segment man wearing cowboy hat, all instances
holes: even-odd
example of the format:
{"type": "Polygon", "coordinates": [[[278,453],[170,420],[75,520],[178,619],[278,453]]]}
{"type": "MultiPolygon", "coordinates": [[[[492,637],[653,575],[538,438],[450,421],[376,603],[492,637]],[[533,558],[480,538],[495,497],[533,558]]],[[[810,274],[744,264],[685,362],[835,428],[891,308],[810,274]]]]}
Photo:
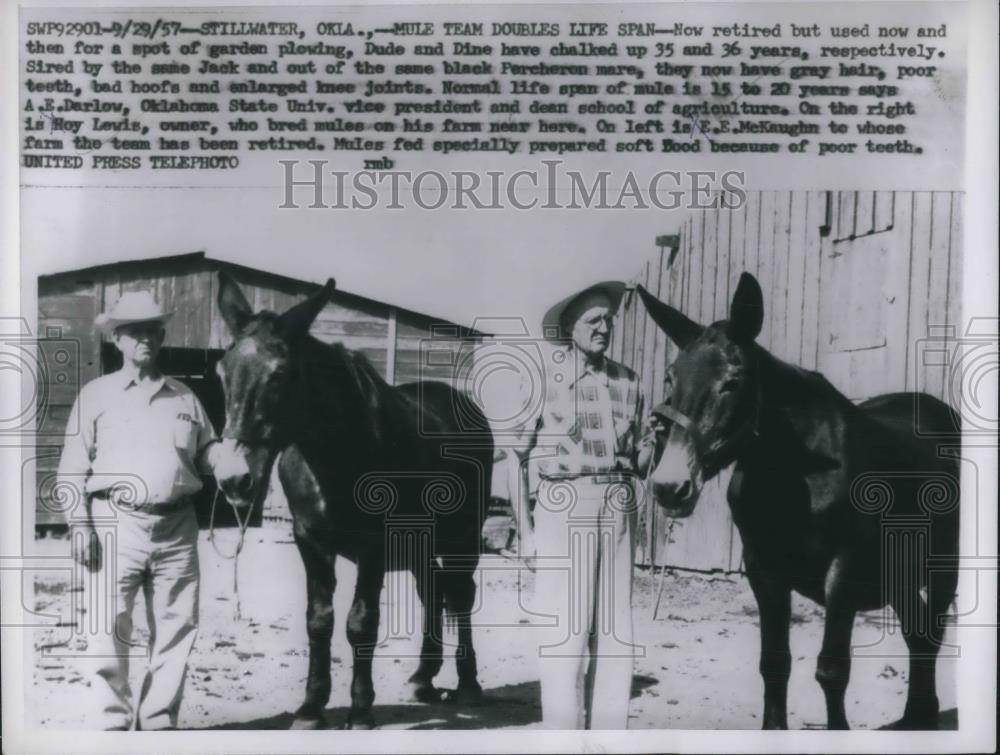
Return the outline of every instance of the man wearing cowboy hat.
{"type": "MultiPolygon", "coordinates": [[[[95,590],[110,589],[113,594],[103,599],[113,603],[114,631],[100,630],[90,633],[87,656],[90,667],[90,695],[100,727],[107,730],[175,728],[188,659],[197,632],[199,579],[197,546],[198,528],[191,496],[203,487],[200,475],[210,473],[216,434],[200,401],[185,384],[160,372],[155,361],[165,338],[165,324],[172,313],[161,311],[148,291],[125,292],[110,312],[100,314],[94,324],[113,341],[123,357],[122,370],[97,378],[83,387],[73,407],[66,438],[59,467],[59,483],[84,501],[82,522],[74,528],[75,558],[90,574],[86,581],[95,590]],[[144,593],[149,624],[148,665],[135,716],[128,673],[133,606],[140,587],[144,593]],[[98,530],[109,521],[114,539],[100,542],[98,530]]],[[[88,604],[92,612],[102,599],[95,593],[88,604]]]]}
{"type": "Polygon", "coordinates": [[[523,427],[516,450],[523,472],[521,491],[534,492],[534,529],[528,524],[523,496],[518,504],[527,561],[536,571],[536,595],[544,597],[539,609],[548,614],[539,633],[539,655],[544,725],[555,729],[626,729],[633,661],[631,598],[636,510],[636,473],[646,469],[654,454],[653,423],[643,420],[643,399],[637,374],[607,357],[614,315],[625,291],[625,283],[610,281],[593,285],[553,305],[543,319],[544,337],[556,346],[546,367],[540,414],[523,427]]]}

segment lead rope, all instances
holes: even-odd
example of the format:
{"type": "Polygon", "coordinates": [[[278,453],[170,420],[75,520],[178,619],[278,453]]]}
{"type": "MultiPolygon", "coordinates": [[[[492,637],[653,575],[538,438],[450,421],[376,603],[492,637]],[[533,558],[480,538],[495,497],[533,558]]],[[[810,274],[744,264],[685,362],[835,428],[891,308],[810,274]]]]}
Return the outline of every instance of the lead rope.
{"type": "MultiPolygon", "coordinates": [[[[647,527],[652,526],[657,515],[656,504],[649,487],[649,483],[657,465],[656,448],[654,445],[654,452],[646,471],[644,483],[644,491],[648,500],[648,512],[647,527]]],[[[661,602],[665,584],[666,562],[660,568],[657,594],[652,614],[652,619],[657,621],[657,615],[661,602]]],[[[665,556],[666,551],[669,546],[676,520],[668,517],[666,535],[664,539],[664,547],[661,556],[665,556]]],[[[655,538],[650,556],[651,565],[655,570],[656,564],[656,544],[655,538]]]]}
{"type": "MultiPolygon", "coordinates": [[[[658,612],[660,605],[665,584],[665,578],[667,566],[665,562],[660,568],[658,591],[653,611],[653,620],[656,621],[658,612]]],[[[676,520],[668,517],[667,530],[664,542],[663,555],[665,555],[670,543],[676,520]]]]}
{"type": "Polygon", "coordinates": [[[246,531],[249,525],[253,507],[252,505],[248,508],[245,520],[241,520],[239,512],[235,506],[231,506],[239,527],[240,535],[236,548],[232,555],[227,555],[221,551],[215,541],[214,532],[214,524],[216,507],[220,492],[216,486],[210,513],[209,534],[209,541],[218,556],[224,559],[233,561],[233,589],[235,600],[235,619],[242,620],[238,578],[238,560],[245,543],[246,531]]]}

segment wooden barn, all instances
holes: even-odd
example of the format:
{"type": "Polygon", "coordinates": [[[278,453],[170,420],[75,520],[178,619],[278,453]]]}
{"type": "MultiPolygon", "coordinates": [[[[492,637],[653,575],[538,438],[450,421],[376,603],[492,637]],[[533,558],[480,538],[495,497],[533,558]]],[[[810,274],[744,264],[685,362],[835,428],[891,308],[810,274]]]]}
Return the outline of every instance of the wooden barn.
{"type": "MultiPolygon", "coordinates": [[[[165,372],[186,382],[199,395],[218,430],[225,419],[221,388],[214,367],[230,337],[216,305],[217,271],[226,270],[238,281],[255,310],[284,311],[313,291],[317,284],[213,259],[200,252],[154,259],[128,261],[43,276],[38,279],[38,331],[43,362],[60,367],[45,373],[52,376],[38,393],[36,526],[63,524],[67,514],[52,497],[51,490],[70,410],[82,384],[121,366],[120,353],[93,329],[95,316],[113,305],[123,291],[149,289],[164,308],[176,312],[168,323],[160,363],[165,372]]],[[[363,352],[388,382],[396,385],[420,378],[461,382],[462,366],[482,334],[465,327],[338,289],[329,305],[320,313],[311,331],[317,338],[363,352]]],[[[283,517],[281,497],[270,496],[263,516],[283,517]]],[[[209,506],[203,501],[198,514],[205,515],[209,506]]],[[[228,507],[222,506],[219,513],[229,515],[228,507]]]]}
{"type": "MultiPolygon", "coordinates": [[[[959,393],[945,356],[961,331],[962,192],[769,191],[749,194],[747,203],[738,210],[716,209],[692,211],[675,234],[658,238],[660,246],[634,280],[700,323],[724,319],[740,273],[748,270],[759,279],[765,298],[764,326],[758,342],[783,360],[819,371],[852,400],[861,400],[880,393],[905,390],[929,392],[958,408],[959,393]]],[[[692,518],[675,522],[669,544],[666,540],[667,521],[655,511],[644,529],[639,561],[702,570],[740,570],[741,546],[724,498],[728,475],[708,488],[692,518]]],[[[613,357],[639,371],[652,404],[662,401],[665,368],[677,352],[648,316],[637,296],[629,293],[622,307],[612,349],[613,357]]]]}

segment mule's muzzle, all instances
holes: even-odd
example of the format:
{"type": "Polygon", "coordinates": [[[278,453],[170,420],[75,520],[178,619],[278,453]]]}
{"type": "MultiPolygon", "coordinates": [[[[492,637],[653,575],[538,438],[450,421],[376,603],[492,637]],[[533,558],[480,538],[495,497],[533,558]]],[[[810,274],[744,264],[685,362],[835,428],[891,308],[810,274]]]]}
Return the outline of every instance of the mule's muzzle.
{"type": "Polygon", "coordinates": [[[230,438],[224,438],[214,454],[213,465],[216,479],[220,489],[230,504],[239,509],[246,508],[252,504],[255,487],[254,480],[248,463],[246,449],[237,440],[230,438]]]}
{"type": "Polygon", "coordinates": [[[690,480],[685,480],[679,483],[659,483],[654,481],[651,486],[651,491],[654,499],[667,516],[674,518],[688,518],[693,512],[699,499],[699,494],[690,480]]]}
{"type": "Polygon", "coordinates": [[[234,506],[238,508],[244,508],[252,505],[254,485],[251,475],[247,474],[229,477],[219,481],[219,485],[223,493],[229,502],[234,506]]]}

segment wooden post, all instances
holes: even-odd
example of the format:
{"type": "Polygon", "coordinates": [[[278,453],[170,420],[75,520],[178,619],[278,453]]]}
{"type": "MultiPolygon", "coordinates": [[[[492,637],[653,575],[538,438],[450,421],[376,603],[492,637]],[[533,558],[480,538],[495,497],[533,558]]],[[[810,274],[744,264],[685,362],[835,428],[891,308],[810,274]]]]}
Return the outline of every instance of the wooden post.
{"type": "MultiPolygon", "coordinates": [[[[648,541],[647,548],[647,555],[652,573],[656,569],[657,519],[657,511],[652,496],[648,496],[646,519],[648,541]]],[[[656,269],[655,286],[651,285],[651,279],[647,272],[647,277],[645,284],[654,296],[659,297],[661,293],[660,288],[660,282],[664,257],[664,237],[658,237],[659,253],[657,258],[656,269]]],[[[647,399],[649,403],[645,408],[646,413],[652,408],[655,386],[649,384],[647,392],[647,399]]],[[[656,335],[654,331],[653,336],[651,361],[656,359],[656,335]]],[[[647,482],[651,477],[652,469],[648,469],[645,478],[647,482]]],[[[647,370],[643,369],[641,379],[645,380],[647,370]]],[[[651,364],[654,377],[656,370],[655,363],[651,364]]],[[[644,416],[639,422],[645,421],[644,416]]]]}
{"type": "MultiPolygon", "coordinates": [[[[104,375],[103,344],[106,338],[101,331],[95,327],[94,332],[95,336],[94,341],[94,360],[96,367],[96,371],[98,376],[104,375]]],[[[106,280],[102,277],[97,284],[96,291],[97,301],[96,312],[100,313],[108,311],[109,307],[107,300],[107,291],[106,280]]]]}
{"type": "Polygon", "coordinates": [[[391,385],[395,385],[395,372],[397,341],[397,309],[392,306],[389,310],[388,323],[386,353],[386,373],[385,378],[387,383],[391,385]]]}

